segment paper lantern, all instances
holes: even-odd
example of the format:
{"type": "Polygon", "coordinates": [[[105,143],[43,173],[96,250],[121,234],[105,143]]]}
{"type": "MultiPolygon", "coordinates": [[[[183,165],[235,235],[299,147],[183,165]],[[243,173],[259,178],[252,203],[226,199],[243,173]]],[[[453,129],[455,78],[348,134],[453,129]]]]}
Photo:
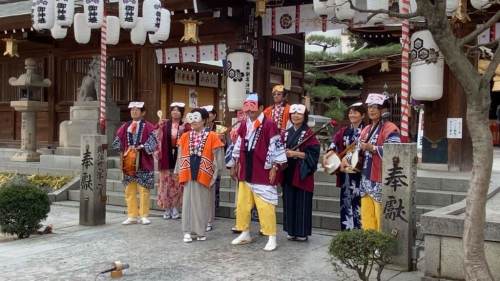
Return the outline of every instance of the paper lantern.
{"type": "Polygon", "coordinates": [[[5,51],[3,54],[4,56],[15,57],[19,57],[18,48],[18,42],[16,39],[12,38],[3,38],[5,39],[1,39],[5,42],[5,51]]]}
{"type": "Polygon", "coordinates": [[[55,25],[59,25],[61,27],[67,28],[71,26],[73,22],[74,12],[75,9],[74,4],[74,0],[56,0],[55,5],[55,25]]]}
{"type": "Polygon", "coordinates": [[[248,93],[253,92],[253,71],[254,59],[252,54],[244,51],[236,51],[227,55],[227,93],[227,100],[229,111],[237,110],[241,110],[242,107],[248,93]]]}
{"type": "Polygon", "coordinates": [[[119,43],[120,33],[120,21],[118,17],[114,16],[107,16],[106,19],[107,30],[106,35],[106,44],[111,45],[115,45],[119,43]]]}
{"type": "Polygon", "coordinates": [[[139,17],[138,16],[136,26],[131,30],[130,35],[131,41],[133,44],[140,45],[144,45],[146,41],[147,33],[144,29],[143,24],[143,18],[139,17]]]}
{"type": "Polygon", "coordinates": [[[74,17],[74,33],[75,41],[81,44],[87,44],[90,40],[91,34],[91,30],[89,26],[87,24],[87,19],[85,14],[81,13],[76,13],[74,17]]]}
{"type": "Polygon", "coordinates": [[[452,13],[458,8],[459,0],[446,0],[446,10],[447,14],[451,14],[452,13]]]}
{"type": "Polygon", "coordinates": [[[51,29],[54,24],[54,20],[55,0],[34,0],[32,6],[32,12],[33,28],[38,31],[38,30],[51,29]]]}
{"type": "Polygon", "coordinates": [[[135,27],[137,22],[139,8],[138,7],[138,0],[119,0],[119,12],[120,24],[122,28],[127,29],[131,29],[135,27]]]}
{"type": "MultiPolygon", "coordinates": [[[[353,18],[355,14],[354,10],[350,8],[350,5],[348,1],[342,0],[335,0],[335,17],[339,20],[349,20],[353,18]]],[[[353,5],[356,6],[356,1],[352,0],[353,5]]]]}
{"type": "Polygon", "coordinates": [[[255,9],[255,17],[263,17],[266,13],[266,0],[256,0],[255,9]]]}
{"type": "Polygon", "coordinates": [[[104,0],[83,0],[84,6],[84,13],[86,17],[87,25],[92,29],[97,29],[101,27],[104,14],[104,0]]]}
{"type": "Polygon", "coordinates": [[[153,45],[160,43],[156,35],[156,33],[152,34],[148,34],[148,36],[150,44],[154,44],[153,45]]]}
{"type": "Polygon", "coordinates": [[[470,0],[471,4],[474,8],[479,10],[481,9],[485,9],[489,8],[492,4],[491,1],[487,0],[470,0]]]}
{"type": "MultiPolygon", "coordinates": [[[[388,10],[389,6],[389,0],[367,0],[367,9],[370,10],[380,10],[378,9],[388,10]]],[[[381,23],[390,17],[386,14],[378,14],[376,15],[370,19],[369,23],[381,23]]]]}
{"type": "Polygon", "coordinates": [[[184,24],[184,34],[180,41],[186,43],[192,42],[190,43],[196,44],[201,42],[198,35],[198,28],[202,23],[201,21],[195,20],[191,19],[185,20],[181,20],[180,22],[184,24]]]}
{"type": "MultiPolygon", "coordinates": [[[[336,0],[314,0],[313,3],[313,9],[315,14],[322,17],[334,17],[335,15],[335,6],[336,0]]],[[[349,5],[348,1],[346,5],[349,5]]]]}
{"type": "Polygon", "coordinates": [[[160,0],[144,0],[142,8],[142,15],[144,30],[147,32],[156,32],[160,26],[161,18],[161,4],[160,0]]]}
{"type": "Polygon", "coordinates": [[[156,33],[154,35],[156,36],[154,36],[157,41],[161,43],[167,41],[169,37],[171,25],[171,15],[169,10],[162,8],[161,11],[161,21],[160,26],[156,33]]]}
{"type": "Polygon", "coordinates": [[[411,37],[411,95],[413,99],[424,101],[433,101],[441,98],[443,93],[444,61],[442,54],[441,54],[437,45],[434,41],[431,32],[427,30],[423,30],[414,33],[411,37]]]}
{"type": "Polygon", "coordinates": [[[66,37],[67,33],[67,28],[64,28],[58,25],[59,24],[54,24],[50,31],[51,32],[51,36],[55,39],[63,39],[66,37]]]}

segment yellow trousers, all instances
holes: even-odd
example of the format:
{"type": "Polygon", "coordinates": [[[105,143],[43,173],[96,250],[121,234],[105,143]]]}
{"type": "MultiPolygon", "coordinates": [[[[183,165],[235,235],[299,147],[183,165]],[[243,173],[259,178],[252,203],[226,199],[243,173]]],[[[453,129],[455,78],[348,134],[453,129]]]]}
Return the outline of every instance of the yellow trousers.
{"type": "Polygon", "coordinates": [[[127,186],[125,190],[125,197],[127,206],[128,216],[130,218],[135,218],[139,216],[142,217],[146,217],[149,215],[150,203],[150,190],[140,185],[135,182],[130,182],[127,186]],[[138,188],[140,193],[140,207],[138,208],[137,200],[137,196],[138,188]]]}
{"type": "Polygon", "coordinates": [[[382,204],[377,202],[369,195],[366,195],[361,198],[361,214],[362,230],[372,230],[381,231],[382,204]]]}
{"type": "Polygon", "coordinates": [[[267,236],[276,235],[276,219],[275,206],[263,200],[253,193],[251,189],[246,182],[240,181],[239,184],[236,212],[236,229],[243,231],[249,231],[251,219],[251,211],[255,204],[256,205],[259,217],[262,233],[267,236]]]}

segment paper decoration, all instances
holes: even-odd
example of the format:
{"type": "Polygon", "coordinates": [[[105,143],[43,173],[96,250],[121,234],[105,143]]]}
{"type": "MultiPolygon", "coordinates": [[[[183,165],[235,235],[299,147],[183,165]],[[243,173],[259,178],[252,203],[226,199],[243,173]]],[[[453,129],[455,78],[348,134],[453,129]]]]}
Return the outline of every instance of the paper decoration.
{"type": "Polygon", "coordinates": [[[202,87],[218,88],[219,86],[219,77],[217,74],[213,74],[200,72],[198,75],[199,79],[198,84],[202,87]]]}
{"type": "Polygon", "coordinates": [[[194,88],[189,88],[188,92],[189,100],[189,107],[192,108],[197,108],[198,106],[198,94],[194,88]]]}
{"type": "Polygon", "coordinates": [[[447,138],[450,139],[461,139],[462,137],[462,118],[447,118],[447,138]]]}
{"type": "Polygon", "coordinates": [[[58,26],[67,28],[71,26],[73,22],[74,12],[75,9],[74,4],[74,0],[56,0],[55,3],[55,25],[60,25],[58,26]]]}
{"type": "Polygon", "coordinates": [[[197,86],[196,73],[195,71],[190,71],[186,70],[176,69],[175,74],[175,83],[177,84],[190,85],[197,86]]]}
{"type": "Polygon", "coordinates": [[[206,45],[185,47],[175,48],[157,49],[156,52],[157,60],[158,64],[167,64],[184,63],[186,58],[190,62],[215,61],[221,60],[226,58],[226,50],[227,48],[225,44],[217,44],[215,45],[206,45]],[[183,50],[188,49],[185,51],[183,50]]]}
{"type": "Polygon", "coordinates": [[[156,40],[161,43],[167,41],[169,37],[170,33],[171,25],[171,15],[169,10],[162,8],[161,11],[161,20],[159,29],[155,32],[154,36],[155,40],[156,40]]]}
{"type": "Polygon", "coordinates": [[[106,19],[106,24],[107,28],[106,35],[106,44],[111,45],[115,45],[119,43],[120,33],[120,21],[118,17],[114,16],[107,16],[106,19]]]}
{"type": "Polygon", "coordinates": [[[59,24],[54,24],[50,31],[51,31],[51,36],[55,39],[63,39],[66,37],[67,33],[67,28],[64,28],[58,25],[59,24]]]}
{"type": "Polygon", "coordinates": [[[122,28],[126,29],[130,29],[134,28],[137,23],[138,15],[138,0],[119,0],[119,12],[120,24],[122,28]]]}
{"type": "Polygon", "coordinates": [[[104,0],[83,0],[84,6],[84,13],[86,17],[87,25],[92,29],[97,29],[101,27],[103,19],[104,11],[104,0]]]}
{"type": "Polygon", "coordinates": [[[144,45],[146,40],[146,36],[147,34],[143,27],[143,20],[140,16],[139,18],[138,16],[136,26],[131,30],[130,35],[131,42],[136,45],[144,45]]]}
{"type": "Polygon", "coordinates": [[[200,40],[198,34],[198,28],[202,23],[201,21],[195,20],[191,19],[183,20],[179,21],[184,24],[184,36],[179,40],[182,42],[188,43],[190,42],[194,44],[200,43],[200,40]]]}
{"type": "Polygon", "coordinates": [[[155,32],[159,29],[161,20],[161,4],[160,0],[144,0],[142,8],[142,15],[144,30],[147,32],[155,32]]]}
{"type": "Polygon", "coordinates": [[[47,29],[51,29],[54,24],[55,0],[33,0],[32,9],[32,15],[33,27],[36,31],[47,29]]]}
{"type": "Polygon", "coordinates": [[[90,40],[91,35],[91,31],[90,27],[88,27],[86,18],[85,14],[81,13],[76,13],[74,17],[74,28],[73,26],[75,41],[78,43],[83,44],[87,44],[90,40]]]}
{"type": "Polygon", "coordinates": [[[286,90],[291,90],[291,82],[292,80],[291,75],[291,71],[289,70],[284,70],[283,83],[285,91],[286,90]]]}
{"type": "Polygon", "coordinates": [[[227,59],[227,91],[228,95],[227,99],[228,107],[230,111],[241,109],[248,94],[253,91],[253,85],[254,59],[252,54],[241,51],[229,53],[227,59]]]}

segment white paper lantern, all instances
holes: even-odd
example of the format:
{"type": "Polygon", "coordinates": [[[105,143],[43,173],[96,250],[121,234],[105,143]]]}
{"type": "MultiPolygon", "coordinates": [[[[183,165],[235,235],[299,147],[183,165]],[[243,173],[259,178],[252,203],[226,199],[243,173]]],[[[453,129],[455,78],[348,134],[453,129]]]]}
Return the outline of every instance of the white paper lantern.
{"type": "Polygon", "coordinates": [[[457,0],[446,0],[446,13],[449,14],[453,13],[458,7],[459,1],[457,0]]]}
{"type": "Polygon", "coordinates": [[[119,12],[120,24],[122,28],[127,29],[131,29],[135,27],[137,23],[138,13],[139,8],[138,7],[138,0],[119,0],[119,12]]]}
{"type": "Polygon", "coordinates": [[[154,44],[153,45],[160,43],[156,35],[156,33],[152,33],[154,34],[149,34],[148,36],[150,44],[154,44]]]}
{"type": "Polygon", "coordinates": [[[104,0],[83,0],[84,6],[84,13],[86,17],[87,25],[92,29],[97,29],[101,27],[102,25],[102,21],[104,14],[104,0]]]}
{"type": "MultiPolygon", "coordinates": [[[[353,18],[355,14],[354,10],[350,8],[350,4],[349,1],[341,0],[335,0],[336,5],[335,8],[335,17],[339,20],[349,20],[353,18]]],[[[353,5],[356,6],[356,1],[352,0],[353,5]]]]}
{"type": "Polygon", "coordinates": [[[33,0],[32,8],[32,12],[33,28],[37,30],[51,29],[54,25],[54,18],[55,0],[33,0]]]}
{"type": "Polygon", "coordinates": [[[133,44],[140,45],[144,45],[146,41],[147,33],[144,29],[143,24],[143,20],[140,16],[139,18],[138,16],[136,26],[131,30],[130,35],[131,41],[133,44]]]}
{"type": "Polygon", "coordinates": [[[314,0],[313,3],[313,9],[315,13],[319,16],[335,17],[335,0],[314,0]]]}
{"type": "Polygon", "coordinates": [[[76,13],[74,17],[74,27],[73,25],[75,41],[81,44],[87,44],[90,40],[91,34],[91,30],[87,23],[86,15],[83,13],[76,13]]]}
{"type": "Polygon", "coordinates": [[[169,10],[162,8],[161,11],[161,20],[160,27],[154,35],[155,39],[159,42],[161,43],[167,41],[169,37],[171,25],[171,15],[169,10]]]}
{"type": "Polygon", "coordinates": [[[431,101],[440,99],[443,93],[444,61],[442,54],[440,53],[437,45],[434,41],[431,32],[427,30],[423,30],[414,33],[411,37],[411,95],[414,100],[431,101]]]}
{"type": "Polygon", "coordinates": [[[485,9],[489,8],[492,4],[491,1],[487,0],[471,0],[471,4],[474,8],[479,10],[481,9],[485,9]]]}
{"type": "Polygon", "coordinates": [[[142,8],[142,15],[144,30],[147,32],[156,32],[160,26],[161,18],[161,4],[160,0],[144,0],[142,8]]]}
{"type": "Polygon", "coordinates": [[[59,25],[59,26],[68,28],[72,25],[74,14],[75,7],[74,6],[74,0],[56,0],[55,5],[55,25],[59,25]]]}
{"type": "MultiPolygon", "coordinates": [[[[388,10],[389,6],[389,0],[367,0],[367,9],[370,10],[380,10],[378,9],[388,10]]],[[[369,23],[381,23],[390,17],[386,14],[378,14],[376,15],[370,19],[369,23]]]]}
{"type": "Polygon", "coordinates": [[[115,45],[119,43],[120,33],[120,21],[118,17],[114,16],[107,16],[106,19],[107,30],[106,33],[106,44],[111,45],[115,45]]]}
{"type": "Polygon", "coordinates": [[[67,28],[64,28],[58,25],[59,24],[54,24],[50,31],[51,32],[51,36],[55,39],[63,39],[66,37],[67,33],[67,28]]]}
{"type": "Polygon", "coordinates": [[[252,54],[244,51],[238,51],[228,54],[227,57],[227,97],[228,107],[230,111],[241,109],[248,93],[253,92],[253,71],[254,59],[252,54]]]}

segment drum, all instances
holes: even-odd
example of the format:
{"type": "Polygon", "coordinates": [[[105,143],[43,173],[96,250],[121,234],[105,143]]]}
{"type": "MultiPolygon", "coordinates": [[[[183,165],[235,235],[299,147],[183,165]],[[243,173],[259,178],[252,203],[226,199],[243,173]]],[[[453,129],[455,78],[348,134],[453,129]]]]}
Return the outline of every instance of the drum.
{"type": "Polygon", "coordinates": [[[338,156],[338,155],[334,153],[325,159],[325,170],[328,174],[332,175],[333,174],[337,171],[341,164],[341,160],[338,156]]]}
{"type": "Polygon", "coordinates": [[[137,150],[133,148],[129,147],[126,152],[122,155],[122,170],[125,175],[130,176],[135,176],[137,171],[137,169],[139,166],[140,152],[137,150]]]}

